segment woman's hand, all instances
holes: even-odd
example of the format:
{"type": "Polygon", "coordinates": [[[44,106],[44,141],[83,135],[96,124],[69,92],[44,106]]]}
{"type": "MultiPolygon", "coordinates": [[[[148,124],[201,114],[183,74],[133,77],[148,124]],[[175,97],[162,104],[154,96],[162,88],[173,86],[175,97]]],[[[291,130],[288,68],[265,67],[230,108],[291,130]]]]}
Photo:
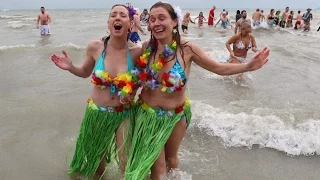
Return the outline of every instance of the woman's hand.
{"type": "Polygon", "coordinates": [[[58,56],[55,54],[54,53],[51,57],[51,59],[55,64],[55,65],[64,70],[68,70],[69,71],[72,67],[72,62],[70,58],[66,52],[66,51],[63,50],[62,52],[64,56],[58,56]]]}
{"type": "Polygon", "coordinates": [[[247,64],[248,71],[254,71],[260,69],[268,60],[268,58],[270,51],[266,46],[265,48],[253,57],[247,64]]]}

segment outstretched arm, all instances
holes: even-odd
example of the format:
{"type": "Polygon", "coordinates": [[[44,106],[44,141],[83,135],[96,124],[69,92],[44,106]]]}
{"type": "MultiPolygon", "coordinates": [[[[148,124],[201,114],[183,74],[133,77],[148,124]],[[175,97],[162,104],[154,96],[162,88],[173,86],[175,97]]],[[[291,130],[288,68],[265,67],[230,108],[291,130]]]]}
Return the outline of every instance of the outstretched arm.
{"type": "Polygon", "coordinates": [[[196,23],[193,21],[192,21],[191,17],[189,17],[189,21],[194,24],[196,23]]]}
{"type": "Polygon", "coordinates": [[[221,19],[220,17],[218,21],[215,25],[216,28],[217,24],[220,24],[218,23],[222,20],[221,19]]]}
{"type": "Polygon", "coordinates": [[[192,48],[193,52],[191,59],[197,64],[207,70],[220,75],[229,75],[236,74],[249,71],[253,71],[261,68],[268,60],[267,58],[269,55],[270,50],[268,48],[264,48],[261,52],[257,53],[248,63],[238,64],[229,63],[229,64],[220,63],[216,61],[210,57],[197,45],[190,42],[188,43],[191,48],[192,48]]]}
{"type": "Polygon", "coordinates": [[[67,70],[76,76],[86,78],[90,76],[92,72],[95,65],[95,60],[92,55],[98,48],[98,43],[101,43],[101,41],[99,42],[95,41],[91,41],[88,46],[86,52],[86,57],[84,62],[82,66],[74,66],[68,54],[63,50],[62,52],[64,56],[59,56],[55,55],[55,54],[51,56],[52,61],[60,68],[64,70],[67,70]]]}

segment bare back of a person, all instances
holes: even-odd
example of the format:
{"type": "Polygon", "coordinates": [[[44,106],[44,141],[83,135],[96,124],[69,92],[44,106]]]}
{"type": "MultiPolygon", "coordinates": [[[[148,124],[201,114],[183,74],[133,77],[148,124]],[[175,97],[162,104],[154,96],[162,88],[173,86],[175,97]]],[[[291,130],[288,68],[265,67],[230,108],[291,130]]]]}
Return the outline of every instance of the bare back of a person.
{"type": "Polygon", "coordinates": [[[37,16],[39,16],[39,19],[40,25],[47,25],[49,21],[49,14],[45,13],[43,14],[41,13],[37,16]]]}
{"type": "MultiPolygon", "coordinates": [[[[149,106],[154,107],[160,107],[167,110],[171,109],[175,109],[175,108],[180,106],[185,102],[186,96],[187,84],[183,87],[181,91],[170,93],[162,92],[161,89],[162,87],[160,83],[160,87],[152,91],[153,90],[143,90],[143,93],[141,93],[141,99],[149,105],[149,106]]],[[[176,61],[178,59],[179,62],[186,75],[187,80],[188,79],[190,71],[191,64],[191,60],[190,59],[192,55],[192,52],[190,48],[190,47],[185,46],[187,47],[182,47],[182,48],[184,52],[184,57],[185,63],[181,57],[180,48],[178,48],[177,53],[177,59],[176,58],[167,63],[162,69],[158,72],[157,77],[162,77],[163,73],[166,73],[172,68],[176,61]]],[[[158,59],[156,59],[152,58],[154,57],[158,57],[159,55],[162,51],[158,50],[157,54],[156,55],[151,58],[150,62],[152,63],[158,59]]],[[[183,41],[180,43],[183,44],[187,42],[183,41]]],[[[168,57],[171,58],[173,57],[168,57]]]]}
{"type": "MultiPolygon", "coordinates": [[[[123,73],[128,71],[127,56],[127,49],[121,49],[121,50],[113,48],[112,46],[107,46],[107,52],[103,60],[104,68],[105,71],[108,72],[111,78],[115,78],[119,73],[123,73]]],[[[116,107],[120,105],[120,99],[116,91],[113,95],[109,93],[110,91],[110,87],[106,87],[105,89],[101,89],[97,86],[93,86],[93,89],[91,93],[91,97],[96,104],[104,106],[112,107],[116,107]]],[[[100,40],[96,40],[91,42],[88,48],[90,53],[95,61],[95,65],[101,57],[102,53],[104,49],[104,43],[100,40]]],[[[140,56],[141,49],[136,49],[139,47],[135,46],[129,49],[132,59],[132,60],[136,59],[140,56]]]]}
{"type": "Polygon", "coordinates": [[[261,17],[262,16],[260,12],[255,12],[253,15],[253,20],[258,21],[260,21],[261,17]]]}
{"type": "Polygon", "coordinates": [[[298,18],[295,20],[300,21],[302,20],[302,15],[298,14],[297,17],[298,18]]]}

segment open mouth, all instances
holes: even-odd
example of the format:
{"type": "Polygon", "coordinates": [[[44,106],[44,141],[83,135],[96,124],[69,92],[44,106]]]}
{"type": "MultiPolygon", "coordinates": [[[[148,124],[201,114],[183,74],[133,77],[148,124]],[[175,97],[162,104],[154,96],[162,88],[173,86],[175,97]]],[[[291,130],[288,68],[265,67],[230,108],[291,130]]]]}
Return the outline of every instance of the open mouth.
{"type": "Polygon", "coordinates": [[[155,28],[152,30],[156,33],[159,33],[164,32],[165,29],[163,28],[155,28]]]}
{"type": "Polygon", "coordinates": [[[117,23],[117,24],[114,25],[114,29],[117,30],[121,30],[122,29],[122,25],[117,23]]]}

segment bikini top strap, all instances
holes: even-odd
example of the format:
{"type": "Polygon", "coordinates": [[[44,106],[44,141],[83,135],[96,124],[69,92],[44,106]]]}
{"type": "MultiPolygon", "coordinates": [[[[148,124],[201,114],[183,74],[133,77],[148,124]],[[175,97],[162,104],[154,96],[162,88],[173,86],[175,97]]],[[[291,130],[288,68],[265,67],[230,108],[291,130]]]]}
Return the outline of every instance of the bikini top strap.
{"type": "Polygon", "coordinates": [[[104,61],[105,55],[105,51],[104,49],[100,56],[97,63],[96,64],[94,68],[94,70],[103,70],[104,68],[104,61]]]}
{"type": "Polygon", "coordinates": [[[127,43],[127,61],[128,71],[129,71],[133,70],[134,66],[130,51],[127,43]]]}

